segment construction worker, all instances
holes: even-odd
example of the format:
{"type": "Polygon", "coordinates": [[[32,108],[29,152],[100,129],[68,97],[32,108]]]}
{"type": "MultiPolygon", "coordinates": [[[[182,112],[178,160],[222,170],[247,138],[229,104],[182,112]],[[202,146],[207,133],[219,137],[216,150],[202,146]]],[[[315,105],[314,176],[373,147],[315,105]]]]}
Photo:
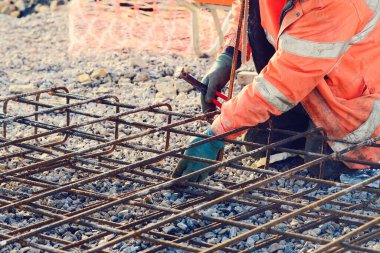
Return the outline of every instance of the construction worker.
{"type": "MultiPolygon", "coordinates": [[[[273,128],[303,131],[312,126],[324,128],[329,136],[355,142],[380,135],[380,76],[379,72],[380,60],[380,0],[247,0],[246,12],[248,16],[246,25],[248,32],[242,32],[243,37],[247,35],[249,44],[234,45],[241,6],[240,1],[235,1],[233,8],[234,17],[227,35],[223,52],[218,56],[215,63],[203,80],[208,86],[208,93],[202,98],[204,111],[213,109],[212,100],[215,96],[215,91],[222,89],[229,79],[232,63],[233,48],[239,45],[240,57],[244,60],[251,51],[259,75],[235,97],[223,104],[220,115],[215,119],[207,134],[211,136],[219,135],[244,126],[254,126],[265,127],[269,118],[273,120],[273,128]]],[[[212,142],[197,146],[186,151],[187,155],[211,159],[216,159],[219,151],[226,145],[220,141],[212,142]]],[[[348,163],[331,162],[326,166],[325,177],[337,179],[340,173],[355,173],[369,167],[348,163]]],[[[178,177],[204,168],[210,165],[191,160],[181,159],[172,177],[178,177]]],[[[379,149],[366,147],[349,153],[348,157],[378,163],[380,159],[379,149]]],[[[267,139],[254,130],[249,130],[245,139],[264,143],[267,139]]],[[[315,152],[319,144],[298,142],[289,144],[293,147],[305,147],[315,152]]],[[[328,142],[332,151],[342,151],[350,145],[338,142],[328,142]]],[[[207,173],[192,178],[192,181],[201,181],[208,177],[207,173]]],[[[285,138],[277,135],[274,141],[285,138]]],[[[228,137],[237,138],[238,134],[228,137]]],[[[198,138],[191,142],[202,140],[198,138]]]]}

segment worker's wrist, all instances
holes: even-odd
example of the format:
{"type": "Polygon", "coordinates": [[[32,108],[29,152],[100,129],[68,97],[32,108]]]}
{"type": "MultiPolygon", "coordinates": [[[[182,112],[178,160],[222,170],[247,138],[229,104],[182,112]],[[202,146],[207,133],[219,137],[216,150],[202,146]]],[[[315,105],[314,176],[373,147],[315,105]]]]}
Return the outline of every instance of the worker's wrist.
{"type": "MultiPolygon", "coordinates": [[[[215,140],[209,143],[215,147],[215,148],[220,149],[224,147],[225,145],[223,141],[215,140]]],[[[207,135],[211,136],[215,136],[215,135],[211,128],[208,128],[205,133],[207,135]]]]}
{"type": "MultiPolygon", "coordinates": [[[[226,127],[223,123],[222,119],[222,115],[218,115],[214,120],[211,126],[211,128],[212,132],[216,135],[222,135],[234,129],[232,128],[226,128],[226,127]]],[[[243,130],[243,131],[226,136],[225,138],[233,140],[237,139],[239,136],[243,135],[246,131],[247,130],[243,130]]]]}
{"type": "MultiPolygon", "coordinates": [[[[233,57],[234,53],[234,47],[229,46],[227,47],[223,50],[223,52],[218,56],[220,56],[224,55],[229,57],[230,61],[230,66],[232,66],[233,57]]],[[[238,50],[237,65],[236,69],[240,68],[241,64],[241,52],[239,51],[238,50]]]]}

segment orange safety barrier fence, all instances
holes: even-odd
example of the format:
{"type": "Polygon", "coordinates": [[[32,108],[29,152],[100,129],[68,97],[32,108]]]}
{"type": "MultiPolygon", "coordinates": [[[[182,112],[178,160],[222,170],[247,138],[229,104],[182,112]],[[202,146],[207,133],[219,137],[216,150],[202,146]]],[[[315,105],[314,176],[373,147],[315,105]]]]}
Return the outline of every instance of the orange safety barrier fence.
{"type": "MultiPolygon", "coordinates": [[[[130,48],[147,51],[153,51],[193,55],[194,51],[191,39],[192,35],[192,21],[190,12],[185,8],[177,5],[175,0],[132,0],[128,1],[114,0],[93,1],[73,0],[69,6],[69,30],[70,40],[69,51],[73,53],[94,52],[109,50],[118,50],[130,48]]],[[[200,40],[200,49],[207,51],[214,44],[218,37],[214,24],[213,18],[208,9],[201,9],[201,15],[199,15],[199,20],[200,28],[199,32],[200,40]]],[[[221,23],[227,14],[225,10],[219,10],[221,23]]],[[[200,1],[215,2],[215,0],[197,0],[200,1]]]]}

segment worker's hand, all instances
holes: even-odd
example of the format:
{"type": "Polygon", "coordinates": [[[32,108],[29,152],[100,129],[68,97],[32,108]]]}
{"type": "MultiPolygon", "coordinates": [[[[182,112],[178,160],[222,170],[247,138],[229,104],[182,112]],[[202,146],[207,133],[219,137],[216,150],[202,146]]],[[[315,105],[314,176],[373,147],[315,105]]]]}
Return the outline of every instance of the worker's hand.
{"type": "MultiPolygon", "coordinates": [[[[191,156],[213,160],[217,160],[218,157],[224,146],[224,144],[222,141],[214,140],[186,150],[184,154],[188,156],[191,156]]],[[[181,159],[172,175],[173,178],[177,178],[181,176],[189,174],[207,167],[212,165],[211,164],[185,159],[181,159]]],[[[210,172],[207,172],[202,174],[188,180],[188,181],[193,182],[200,182],[204,180],[208,177],[210,172]]],[[[190,140],[188,144],[191,144],[205,139],[203,138],[197,137],[190,140]]],[[[204,133],[211,136],[214,136],[214,133],[209,129],[204,133]]]]}
{"type": "Polygon", "coordinates": [[[201,100],[202,110],[204,113],[216,110],[216,108],[212,101],[215,97],[215,92],[220,90],[226,85],[229,80],[232,66],[232,58],[229,54],[222,53],[217,57],[216,61],[213,65],[209,71],[202,80],[202,84],[203,83],[208,86],[206,94],[201,94],[201,100]]]}

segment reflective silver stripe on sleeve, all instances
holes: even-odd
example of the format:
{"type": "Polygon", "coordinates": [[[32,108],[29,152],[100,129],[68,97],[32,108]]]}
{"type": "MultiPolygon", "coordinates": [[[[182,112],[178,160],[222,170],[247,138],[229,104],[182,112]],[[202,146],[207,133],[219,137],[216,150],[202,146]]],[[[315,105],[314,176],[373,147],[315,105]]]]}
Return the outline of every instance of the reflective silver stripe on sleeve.
{"type": "MultiPolygon", "coordinates": [[[[380,123],[380,99],[379,99],[374,102],[372,111],[368,118],[360,127],[343,138],[343,140],[355,143],[356,142],[360,142],[370,138],[374,133],[378,127],[380,123]]],[[[331,144],[331,148],[335,151],[341,151],[351,146],[350,144],[341,143],[337,142],[335,142],[331,144]]]]}
{"type": "Polygon", "coordinates": [[[341,42],[330,43],[324,42],[316,42],[307,40],[299,39],[290,35],[283,33],[280,37],[279,44],[279,48],[287,52],[300,56],[304,57],[321,58],[333,58],[331,59],[337,58],[344,53],[348,43],[347,41],[341,42]]]}
{"type": "Polygon", "coordinates": [[[361,32],[352,37],[352,38],[349,43],[350,44],[352,45],[357,44],[361,42],[374,30],[378,23],[380,16],[380,1],[378,0],[366,0],[366,2],[370,8],[374,11],[374,16],[367,24],[361,32]]]}
{"type": "Polygon", "coordinates": [[[377,10],[379,2],[378,0],[365,0],[365,1],[371,10],[375,12],[377,10]]]}
{"type": "Polygon", "coordinates": [[[266,30],[264,29],[265,34],[268,41],[268,42],[274,46],[276,46],[276,41],[272,35],[266,30]]]}
{"type": "Polygon", "coordinates": [[[351,39],[347,41],[337,42],[318,42],[300,39],[284,33],[280,37],[279,44],[279,48],[287,52],[300,56],[305,57],[320,58],[333,59],[337,58],[345,53],[349,48],[352,45],[358,44],[368,37],[369,34],[374,30],[378,23],[380,16],[380,0],[365,0],[369,8],[374,12],[374,16],[367,24],[360,33],[354,35],[351,39]]]}
{"type": "Polygon", "coordinates": [[[255,78],[255,86],[265,100],[271,105],[277,109],[283,112],[285,112],[289,110],[295,106],[292,101],[291,101],[280,91],[268,81],[261,75],[260,75],[255,78]]]}

